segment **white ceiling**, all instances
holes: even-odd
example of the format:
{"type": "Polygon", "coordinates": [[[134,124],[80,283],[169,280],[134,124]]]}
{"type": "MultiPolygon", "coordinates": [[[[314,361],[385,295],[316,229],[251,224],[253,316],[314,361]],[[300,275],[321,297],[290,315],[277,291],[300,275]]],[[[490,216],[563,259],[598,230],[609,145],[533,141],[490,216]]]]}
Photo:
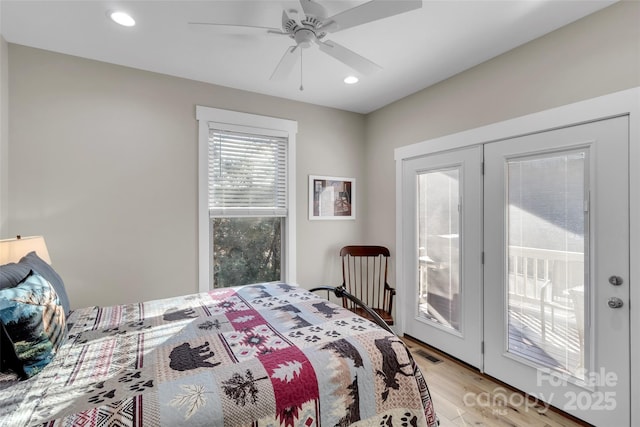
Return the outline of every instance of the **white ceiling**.
{"type": "MultiPolygon", "coordinates": [[[[342,79],[354,71],[314,47],[304,50],[302,71],[304,90],[300,91],[300,63],[287,80],[269,81],[271,74],[292,40],[284,37],[215,30],[210,27],[188,25],[188,22],[238,23],[280,28],[282,9],[300,8],[298,1],[253,0],[213,1],[157,1],[149,0],[127,1],[78,0],[68,1],[0,0],[1,34],[9,42],[245,90],[362,113],[368,113],[447,78],[609,5],[616,1],[558,0],[503,0],[495,1],[425,0],[420,9],[330,34],[326,38],[341,44],[380,65],[382,70],[372,75],[362,76],[358,85],[346,86],[342,79]],[[121,27],[108,19],[106,13],[115,9],[128,11],[138,23],[132,28],[121,27]]],[[[363,0],[319,1],[331,15],[361,4],[363,0]]]]}

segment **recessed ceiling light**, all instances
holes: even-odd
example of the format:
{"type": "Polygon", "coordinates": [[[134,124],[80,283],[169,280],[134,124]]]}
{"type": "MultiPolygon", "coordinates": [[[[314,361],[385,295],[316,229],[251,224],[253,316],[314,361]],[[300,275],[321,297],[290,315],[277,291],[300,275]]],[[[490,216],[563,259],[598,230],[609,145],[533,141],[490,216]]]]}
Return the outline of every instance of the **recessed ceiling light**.
{"type": "Polygon", "coordinates": [[[360,80],[355,76],[348,76],[344,79],[344,83],[347,84],[354,84],[358,82],[360,80]]]}
{"type": "Polygon", "coordinates": [[[109,13],[109,17],[115,22],[123,26],[130,27],[131,27],[135,25],[135,20],[128,14],[124,12],[116,11],[115,12],[111,12],[109,13]]]}

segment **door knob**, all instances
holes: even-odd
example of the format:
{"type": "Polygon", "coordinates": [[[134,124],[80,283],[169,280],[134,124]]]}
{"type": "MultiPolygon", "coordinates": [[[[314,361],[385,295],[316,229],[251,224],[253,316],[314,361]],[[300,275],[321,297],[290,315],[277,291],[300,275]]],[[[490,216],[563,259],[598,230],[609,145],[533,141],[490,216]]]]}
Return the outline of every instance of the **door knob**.
{"type": "Polygon", "coordinates": [[[624,303],[623,302],[620,298],[614,297],[610,297],[608,301],[608,306],[613,309],[619,308],[623,306],[624,303]]]}
{"type": "Polygon", "coordinates": [[[623,283],[623,279],[619,276],[618,276],[613,275],[609,277],[609,283],[614,286],[618,286],[622,284],[623,283]]]}

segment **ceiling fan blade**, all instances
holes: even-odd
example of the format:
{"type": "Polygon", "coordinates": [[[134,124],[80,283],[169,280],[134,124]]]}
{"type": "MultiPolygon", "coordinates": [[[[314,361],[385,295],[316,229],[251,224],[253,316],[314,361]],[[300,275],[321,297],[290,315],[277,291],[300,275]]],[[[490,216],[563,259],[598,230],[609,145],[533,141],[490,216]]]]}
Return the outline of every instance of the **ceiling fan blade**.
{"type": "Polygon", "coordinates": [[[284,11],[283,9],[281,21],[283,23],[281,24],[283,31],[285,30],[290,19],[290,18],[288,15],[285,10],[284,11]]]}
{"type": "Polygon", "coordinates": [[[335,42],[331,41],[318,41],[319,49],[324,52],[347,65],[357,71],[365,75],[374,73],[382,68],[373,62],[335,42]]]}
{"type": "Polygon", "coordinates": [[[199,22],[189,22],[189,26],[206,27],[211,28],[218,32],[225,34],[252,34],[256,35],[271,34],[279,34],[288,35],[278,28],[233,24],[199,22]]]}
{"type": "Polygon", "coordinates": [[[305,15],[306,16],[310,14],[313,14],[314,10],[313,5],[310,0],[300,0],[300,4],[305,15]]]}
{"type": "Polygon", "coordinates": [[[298,59],[298,55],[296,53],[298,46],[290,46],[285,52],[275,69],[270,78],[270,80],[281,80],[286,78],[291,72],[298,59]]]}
{"type": "MultiPolygon", "coordinates": [[[[344,11],[326,19],[319,29],[329,32],[335,32],[370,22],[406,12],[417,9],[422,7],[422,0],[372,0],[361,5],[344,11]]],[[[301,0],[302,3],[309,0],[301,0]]]]}
{"type": "Polygon", "coordinates": [[[326,9],[323,5],[312,0],[299,0],[303,12],[307,20],[314,19],[320,22],[324,21],[326,19],[327,15],[326,9]]]}

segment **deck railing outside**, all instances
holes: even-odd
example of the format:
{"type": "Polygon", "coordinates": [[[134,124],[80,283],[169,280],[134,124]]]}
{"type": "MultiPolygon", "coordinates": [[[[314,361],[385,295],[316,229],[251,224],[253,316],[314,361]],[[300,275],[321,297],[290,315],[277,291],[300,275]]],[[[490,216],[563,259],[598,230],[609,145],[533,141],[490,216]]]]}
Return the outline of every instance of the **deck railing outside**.
{"type": "Polygon", "coordinates": [[[543,285],[551,280],[552,269],[554,262],[579,263],[584,261],[584,253],[514,246],[509,246],[509,294],[520,297],[533,303],[539,302],[543,285]]]}
{"type": "Polygon", "coordinates": [[[584,323],[584,254],[579,252],[562,251],[514,246],[509,246],[509,290],[510,350],[544,365],[570,373],[579,378],[585,362],[584,323]],[[523,340],[534,345],[521,345],[523,340]]]}

